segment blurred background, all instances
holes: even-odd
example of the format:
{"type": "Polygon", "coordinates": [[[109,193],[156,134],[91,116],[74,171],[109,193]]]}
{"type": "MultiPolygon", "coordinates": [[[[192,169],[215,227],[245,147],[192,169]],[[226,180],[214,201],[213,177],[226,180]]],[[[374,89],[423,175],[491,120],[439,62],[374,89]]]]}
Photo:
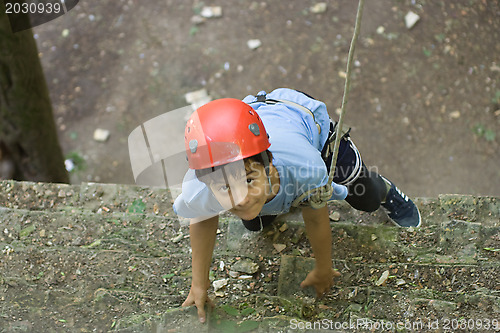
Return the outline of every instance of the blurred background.
{"type": "MultiPolygon", "coordinates": [[[[306,92],[327,104],[331,116],[337,118],[344,86],[347,55],[353,31],[358,1],[347,0],[275,0],[271,1],[221,0],[206,1],[172,0],[149,2],[134,0],[82,0],[68,14],[33,29],[54,109],[54,115],[63,152],[70,165],[72,182],[134,183],[128,154],[127,137],[133,129],[153,117],[186,105],[185,94],[205,88],[212,98],[230,97],[239,98],[280,87],[290,87],[306,92]],[[104,130],[103,142],[94,139],[96,129],[104,130]]],[[[355,57],[356,61],[345,121],[353,128],[351,134],[366,163],[394,182],[408,195],[421,197],[449,193],[500,196],[500,85],[500,3],[495,0],[430,1],[426,0],[379,0],[366,2],[355,57]],[[404,22],[410,11],[416,22],[404,22]]]]}

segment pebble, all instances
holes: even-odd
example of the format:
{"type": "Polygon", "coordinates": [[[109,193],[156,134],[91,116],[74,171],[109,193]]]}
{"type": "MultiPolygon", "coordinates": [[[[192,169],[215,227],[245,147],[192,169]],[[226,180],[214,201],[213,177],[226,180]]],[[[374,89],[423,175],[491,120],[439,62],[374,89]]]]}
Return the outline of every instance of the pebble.
{"type": "Polygon", "coordinates": [[[389,270],[387,270],[383,272],[381,276],[375,284],[377,285],[375,286],[380,286],[386,282],[389,276],[389,270]]]}
{"type": "Polygon", "coordinates": [[[219,6],[207,6],[203,8],[200,14],[202,17],[207,18],[218,18],[222,16],[222,8],[219,6]]]}
{"type": "Polygon", "coordinates": [[[240,273],[235,271],[229,271],[229,273],[228,273],[230,277],[234,278],[238,278],[240,275],[240,273]]]}
{"type": "Polygon", "coordinates": [[[239,261],[232,265],[231,269],[234,271],[248,274],[252,274],[256,273],[259,269],[259,268],[258,264],[257,264],[252,261],[248,259],[244,259],[239,261]]]}
{"type": "Polygon", "coordinates": [[[249,49],[254,50],[258,48],[262,45],[262,42],[258,39],[250,39],[252,40],[248,40],[247,43],[248,48],[251,48],[249,49]]]}
{"type": "Polygon", "coordinates": [[[330,214],[330,216],[329,216],[332,221],[338,222],[340,219],[340,213],[338,212],[332,212],[334,213],[330,214]]]}
{"type": "Polygon", "coordinates": [[[282,252],[286,247],[286,245],[284,244],[273,244],[274,248],[278,251],[278,253],[282,252]]]}
{"type": "Polygon", "coordinates": [[[315,14],[320,14],[326,12],[327,8],[327,4],[324,2],[320,2],[310,7],[310,11],[315,14]]]}
{"type": "Polygon", "coordinates": [[[95,141],[101,142],[105,142],[109,139],[110,133],[110,132],[111,131],[99,128],[95,130],[94,133],[93,137],[95,141]]]}
{"type": "Polygon", "coordinates": [[[192,24],[199,25],[205,22],[206,20],[205,18],[199,15],[193,15],[195,16],[191,17],[191,20],[190,20],[192,24]]]}
{"type": "Polygon", "coordinates": [[[214,288],[214,291],[218,291],[219,290],[227,285],[229,280],[227,279],[222,279],[218,280],[214,280],[212,284],[214,288]]]}
{"type": "Polygon", "coordinates": [[[68,172],[70,172],[74,170],[75,169],[75,165],[73,161],[74,160],[68,159],[66,159],[64,163],[65,163],[65,167],[68,172]]]}
{"type": "Polygon", "coordinates": [[[402,279],[398,279],[396,282],[396,285],[399,286],[406,284],[406,281],[402,279]]]}
{"type": "Polygon", "coordinates": [[[208,97],[209,96],[207,90],[203,88],[203,89],[198,90],[186,93],[184,97],[185,97],[186,102],[190,104],[194,103],[200,100],[202,100],[208,97]]]}
{"type": "Polygon", "coordinates": [[[420,20],[420,16],[417,14],[411,11],[410,11],[406,14],[405,18],[405,22],[407,29],[410,29],[414,27],[416,23],[420,20]]]}

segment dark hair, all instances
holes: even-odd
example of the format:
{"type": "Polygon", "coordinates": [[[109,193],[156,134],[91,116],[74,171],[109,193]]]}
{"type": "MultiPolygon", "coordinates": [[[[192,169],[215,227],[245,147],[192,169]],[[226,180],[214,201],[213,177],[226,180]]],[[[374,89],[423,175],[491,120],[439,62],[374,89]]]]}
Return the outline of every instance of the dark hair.
{"type": "MultiPolygon", "coordinates": [[[[211,177],[205,177],[208,175],[223,167],[225,165],[221,165],[221,166],[212,167],[208,168],[195,170],[196,177],[200,180],[204,182],[205,178],[206,179],[211,177]]],[[[258,153],[258,154],[248,157],[243,160],[245,164],[247,163],[256,162],[260,164],[264,167],[266,167],[262,153],[258,153]]],[[[269,161],[272,161],[272,153],[268,150],[264,151],[267,155],[269,161]]]]}

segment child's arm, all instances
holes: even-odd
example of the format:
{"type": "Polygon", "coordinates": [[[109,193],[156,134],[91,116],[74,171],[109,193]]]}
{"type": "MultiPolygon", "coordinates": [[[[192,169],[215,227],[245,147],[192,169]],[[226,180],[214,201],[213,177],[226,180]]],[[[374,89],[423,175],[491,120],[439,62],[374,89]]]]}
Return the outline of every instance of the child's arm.
{"type": "Polygon", "coordinates": [[[302,213],[305,224],[306,230],[315,258],[315,267],[307,276],[305,280],[301,283],[301,287],[312,286],[316,289],[317,295],[319,298],[332,287],[334,276],[340,276],[340,274],[332,268],[332,259],[331,255],[332,247],[332,240],[329,217],[327,206],[319,209],[315,209],[308,207],[302,209],[302,213]]]}
{"type": "Polygon", "coordinates": [[[217,227],[218,227],[218,216],[216,216],[200,222],[195,222],[190,224],[190,236],[192,252],[192,279],[191,288],[188,296],[182,306],[188,306],[195,305],[198,310],[198,315],[200,322],[205,322],[206,318],[205,307],[205,303],[214,306],[208,296],[208,290],[210,286],[209,276],[209,272],[212,260],[212,256],[215,243],[217,227]]]}

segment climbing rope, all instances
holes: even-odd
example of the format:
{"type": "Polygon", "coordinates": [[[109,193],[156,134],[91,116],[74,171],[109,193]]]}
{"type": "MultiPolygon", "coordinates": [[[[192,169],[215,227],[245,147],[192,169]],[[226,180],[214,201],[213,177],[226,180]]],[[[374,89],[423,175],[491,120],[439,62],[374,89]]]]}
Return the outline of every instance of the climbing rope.
{"type": "Polygon", "coordinates": [[[359,0],[353,36],[348,54],[346,75],[345,86],[343,95],[339,120],[336,125],[337,131],[334,144],[331,163],[330,172],[327,184],[325,186],[307,191],[294,200],[293,204],[291,205],[296,207],[301,205],[302,200],[310,196],[308,202],[310,206],[317,209],[325,206],[333,193],[333,189],[331,185],[335,172],[336,164],[341,137],[340,132],[343,127],[343,123],[346,110],[346,106],[348,101],[348,94],[350,90],[352,67],[355,47],[359,34],[363,9],[364,5],[364,0],[359,0]]]}

